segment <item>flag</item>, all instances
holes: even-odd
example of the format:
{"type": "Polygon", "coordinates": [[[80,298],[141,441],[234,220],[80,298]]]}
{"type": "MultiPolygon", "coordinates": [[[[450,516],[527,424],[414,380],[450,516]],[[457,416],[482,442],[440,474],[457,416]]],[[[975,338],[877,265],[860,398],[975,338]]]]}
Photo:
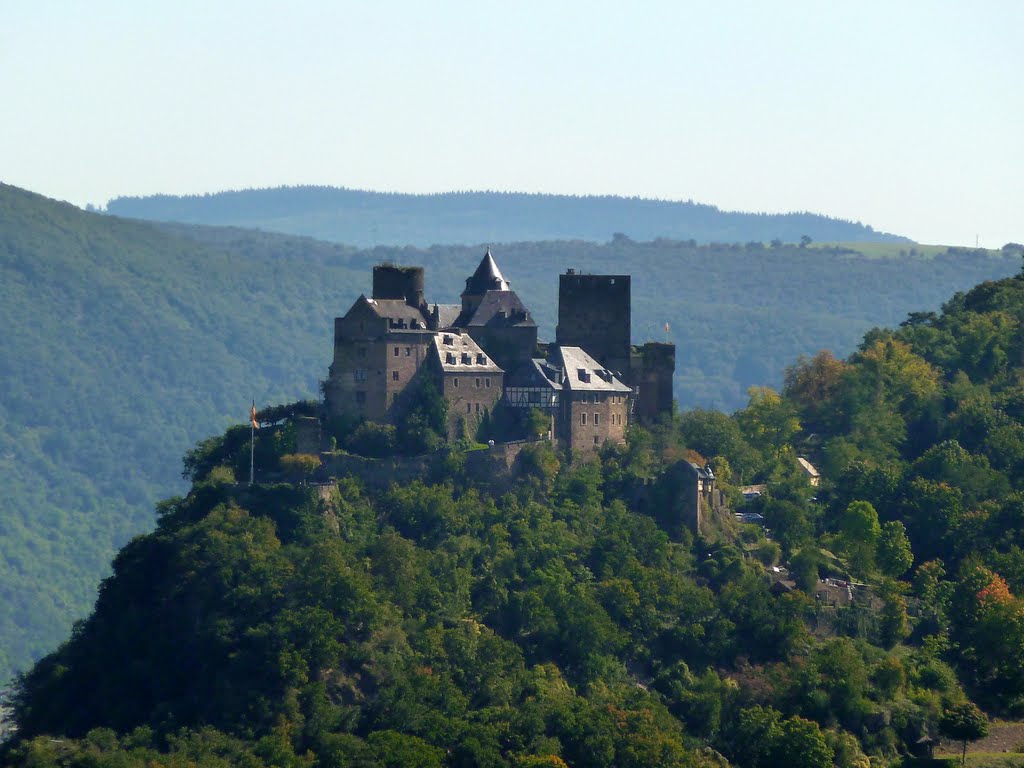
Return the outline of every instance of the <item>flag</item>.
{"type": "Polygon", "coordinates": [[[254,401],[253,401],[250,413],[250,417],[251,425],[254,429],[259,429],[259,424],[257,420],[257,413],[255,407],[254,401]]]}
{"type": "Polygon", "coordinates": [[[670,324],[667,322],[666,321],[664,328],[666,334],[670,332],[670,324]]]}

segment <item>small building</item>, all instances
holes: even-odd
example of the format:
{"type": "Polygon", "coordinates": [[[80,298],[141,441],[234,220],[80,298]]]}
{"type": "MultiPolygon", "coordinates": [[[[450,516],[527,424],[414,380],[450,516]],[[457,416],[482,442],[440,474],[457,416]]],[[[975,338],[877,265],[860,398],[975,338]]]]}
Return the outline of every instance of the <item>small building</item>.
{"type": "Polygon", "coordinates": [[[810,485],[814,487],[818,486],[820,482],[820,474],[812,464],[805,457],[798,457],[797,460],[802,470],[806,476],[810,485]]]}

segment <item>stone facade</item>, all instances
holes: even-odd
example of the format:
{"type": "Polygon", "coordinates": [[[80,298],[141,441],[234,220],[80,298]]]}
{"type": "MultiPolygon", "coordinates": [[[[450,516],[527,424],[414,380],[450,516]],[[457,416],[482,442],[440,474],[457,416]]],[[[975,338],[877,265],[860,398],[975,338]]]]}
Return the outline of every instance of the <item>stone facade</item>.
{"type": "Polygon", "coordinates": [[[450,440],[466,436],[473,437],[483,418],[494,411],[502,396],[504,377],[504,372],[482,349],[468,333],[452,331],[435,333],[434,342],[431,348],[432,367],[441,383],[440,390],[448,405],[448,436],[450,440]]]}

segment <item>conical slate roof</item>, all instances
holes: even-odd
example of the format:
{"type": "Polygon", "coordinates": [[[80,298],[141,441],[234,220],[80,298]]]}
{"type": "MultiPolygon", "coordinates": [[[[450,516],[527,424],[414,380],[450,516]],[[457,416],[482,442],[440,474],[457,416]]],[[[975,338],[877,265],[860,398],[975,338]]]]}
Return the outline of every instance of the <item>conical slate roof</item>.
{"type": "Polygon", "coordinates": [[[483,258],[475,272],[466,282],[466,287],[463,293],[464,296],[481,296],[490,290],[505,291],[510,290],[509,283],[503,276],[488,248],[483,258]]]}

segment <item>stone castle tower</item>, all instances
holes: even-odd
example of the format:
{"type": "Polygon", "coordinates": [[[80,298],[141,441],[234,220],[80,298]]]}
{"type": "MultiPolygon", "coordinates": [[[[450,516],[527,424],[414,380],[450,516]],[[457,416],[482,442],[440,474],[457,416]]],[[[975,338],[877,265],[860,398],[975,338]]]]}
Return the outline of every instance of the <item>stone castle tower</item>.
{"type": "Polygon", "coordinates": [[[571,269],[559,277],[558,323],[556,333],[556,344],[584,347],[604,366],[621,374],[623,380],[637,391],[635,415],[640,422],[651,422],[660,415],[671,413],[673,405],[673,378],[675,367],[675,344],[651,342],[641,345],[631,345],[631,279],[629,275],[598,275],[580,274],[571,269]]]}

